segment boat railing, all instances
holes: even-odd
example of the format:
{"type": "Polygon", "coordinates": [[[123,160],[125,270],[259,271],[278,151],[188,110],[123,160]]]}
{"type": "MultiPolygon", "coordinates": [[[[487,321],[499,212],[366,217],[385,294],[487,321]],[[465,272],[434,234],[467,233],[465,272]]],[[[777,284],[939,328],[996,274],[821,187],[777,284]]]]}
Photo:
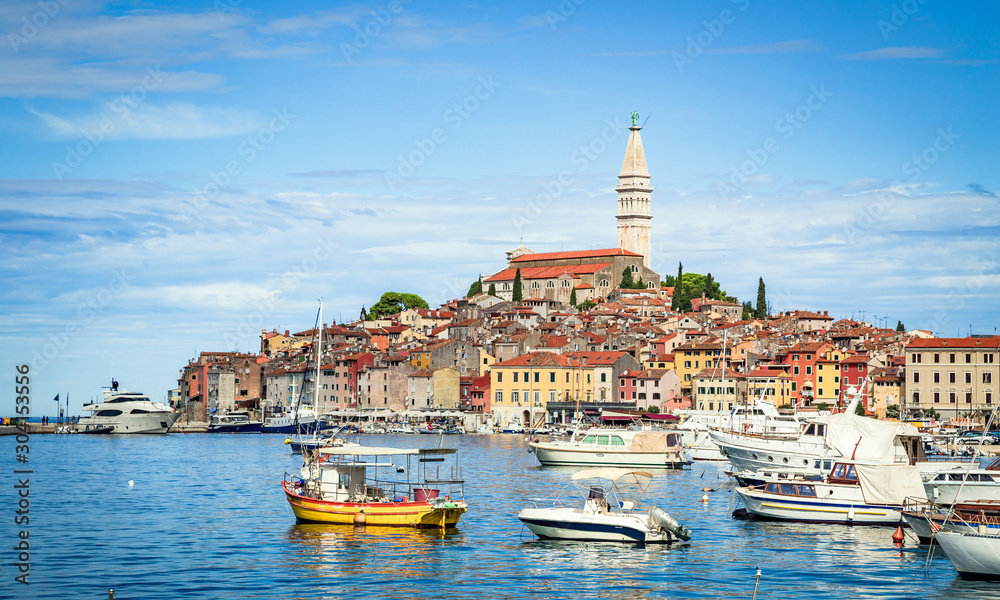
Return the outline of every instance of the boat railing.
{"type": "Polygon", "coordinates": [[[735,428],[726,428],[709,426],[709,429],[718,432],[733,435],[738,437],[769,440],[774,440],[791,441],[800,439],[800,434],[796,433],[780,433],[776,432],[764,433],[758,433],[751,430],[742,431],[735,428]]]}

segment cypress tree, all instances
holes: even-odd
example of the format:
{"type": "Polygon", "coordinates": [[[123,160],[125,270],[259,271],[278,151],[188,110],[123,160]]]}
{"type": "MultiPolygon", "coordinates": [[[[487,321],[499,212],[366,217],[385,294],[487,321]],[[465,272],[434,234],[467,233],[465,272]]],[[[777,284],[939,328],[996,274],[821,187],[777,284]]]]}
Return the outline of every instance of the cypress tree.
{"type": "Polygon", "coordinates": [[[574,286],[571,292],[571,293],[569,301],[570,305],[571,305],[575,307],[577,304],[577,302],[576,287],[574,286]]]}
{"type": "Polygon", "coordinates": [[[519,267],[516,271],[515,277],[513,285],[512,300],[514,302],[518,302],[523,299],[522,294],[522,285],[520,271],[519,267]]]}
{"type": "Polygon", "coordinates": [[[759,279],[759,283],[757,297],[756,311],[755,318],[764,320],[767,316],[765,285],[761,276],[759,279]]]}
{"type": "Polygon", "coordinates": [[[715,286],[711,273],[708,273],[705,278],[703,286],[706,298],[711,299],[718,299],[714,288],[715,286]]]}
{"type": "Polygon", "coordinates": [[[674,282],[674,286],[671,309],[675,311],[679,310],[681,303],[680,299],[682,291],[682,279],[683,271],[681,262],[679,262],[677,277],[674,282]]]}
{"type": "Polygon", "coordinates": [[[897,324],[896,329],[896,331],[900,332],[904,332],[905,331],[905,327],[900,320],[897,324]]]}
{"type": "Polygon", "coordinates": [[[491,283],[489,286],[488,290],[488,294],[491,296],[495,296],[496,295],[496,291],[495,284],[491,283]]]}
{"type": "Polygon", "coordinates": [[[632,277],[632,272],[630,267],[626,267],[623,271],[622,275],[622,279],[619,287],[622,289],[634,289],[634,283],[632,277]]]}

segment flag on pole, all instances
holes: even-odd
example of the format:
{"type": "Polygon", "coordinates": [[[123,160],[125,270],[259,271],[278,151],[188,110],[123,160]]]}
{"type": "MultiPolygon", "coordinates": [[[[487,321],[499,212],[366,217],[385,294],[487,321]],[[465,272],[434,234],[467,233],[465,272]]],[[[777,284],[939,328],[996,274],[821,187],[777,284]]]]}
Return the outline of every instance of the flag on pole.
{"type": "Polygon", "coordinates": [[[59,402],[59,395],[58,393],[54,399],[54,401],[59,402]]]}

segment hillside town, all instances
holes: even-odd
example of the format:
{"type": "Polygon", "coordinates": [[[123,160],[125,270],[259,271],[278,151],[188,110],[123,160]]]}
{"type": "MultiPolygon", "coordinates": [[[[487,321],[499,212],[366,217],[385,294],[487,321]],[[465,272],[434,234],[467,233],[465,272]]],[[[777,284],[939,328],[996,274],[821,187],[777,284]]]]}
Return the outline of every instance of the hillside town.
{"type": "Polygon", "coordinates": [[[203,352],[182,367],[173,400],[187,422],[203,422],[231,411],[282,412],[297,404],[308,404],[321,414],[381,421],[450,419],[469,427],[522,428],[626,418],[635,413],[675,413],[681,410],[726,412],[736,406],[766,400],[783,409],[801,411],[838,410],[858,393],[864,412],[881,417],[941,418],[956,423],[980,419],[993,409],[993,379],[997,377],[998,337],[938,338],[928,331],[883,328],[864,321],[834,318],[825,310],[790,310],[771,315],[761,279],[756,306],[727,297],[708,276],[701,278],[701,297],[692,297],[684,274],[666,278],[651,269],[651,183],[635,113],[618,182],[617,248],[537,253],[522,244],[507,253],[505,267],[494,273],[480,276],[466,297],[454,299],[432,309],[414,294],[385,294],[397,302],[398,310],[361,315],[359,320],[300,331],[262,330],[259,353],[203,352]],[[317,369],[316,344],[324,349],[317,369]]]}

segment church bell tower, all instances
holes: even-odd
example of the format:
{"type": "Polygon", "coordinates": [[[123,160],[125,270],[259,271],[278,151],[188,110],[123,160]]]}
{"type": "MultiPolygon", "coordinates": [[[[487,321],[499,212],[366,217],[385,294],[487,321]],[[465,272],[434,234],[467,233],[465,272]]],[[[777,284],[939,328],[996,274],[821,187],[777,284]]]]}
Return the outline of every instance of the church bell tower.
{"type": "Polygon", "coordinates": [[[647,169],[640,133],[641,126],[637,125],[638,113],[633,113],[628,142],[622,168],[619,176],[619,185],[615,188],[618,193],[618,208],[617,223],[619,248],[642,255],[644,267],[650,268],[651,193],[653,189],[650,183],[650,175],[647,169]]]}

